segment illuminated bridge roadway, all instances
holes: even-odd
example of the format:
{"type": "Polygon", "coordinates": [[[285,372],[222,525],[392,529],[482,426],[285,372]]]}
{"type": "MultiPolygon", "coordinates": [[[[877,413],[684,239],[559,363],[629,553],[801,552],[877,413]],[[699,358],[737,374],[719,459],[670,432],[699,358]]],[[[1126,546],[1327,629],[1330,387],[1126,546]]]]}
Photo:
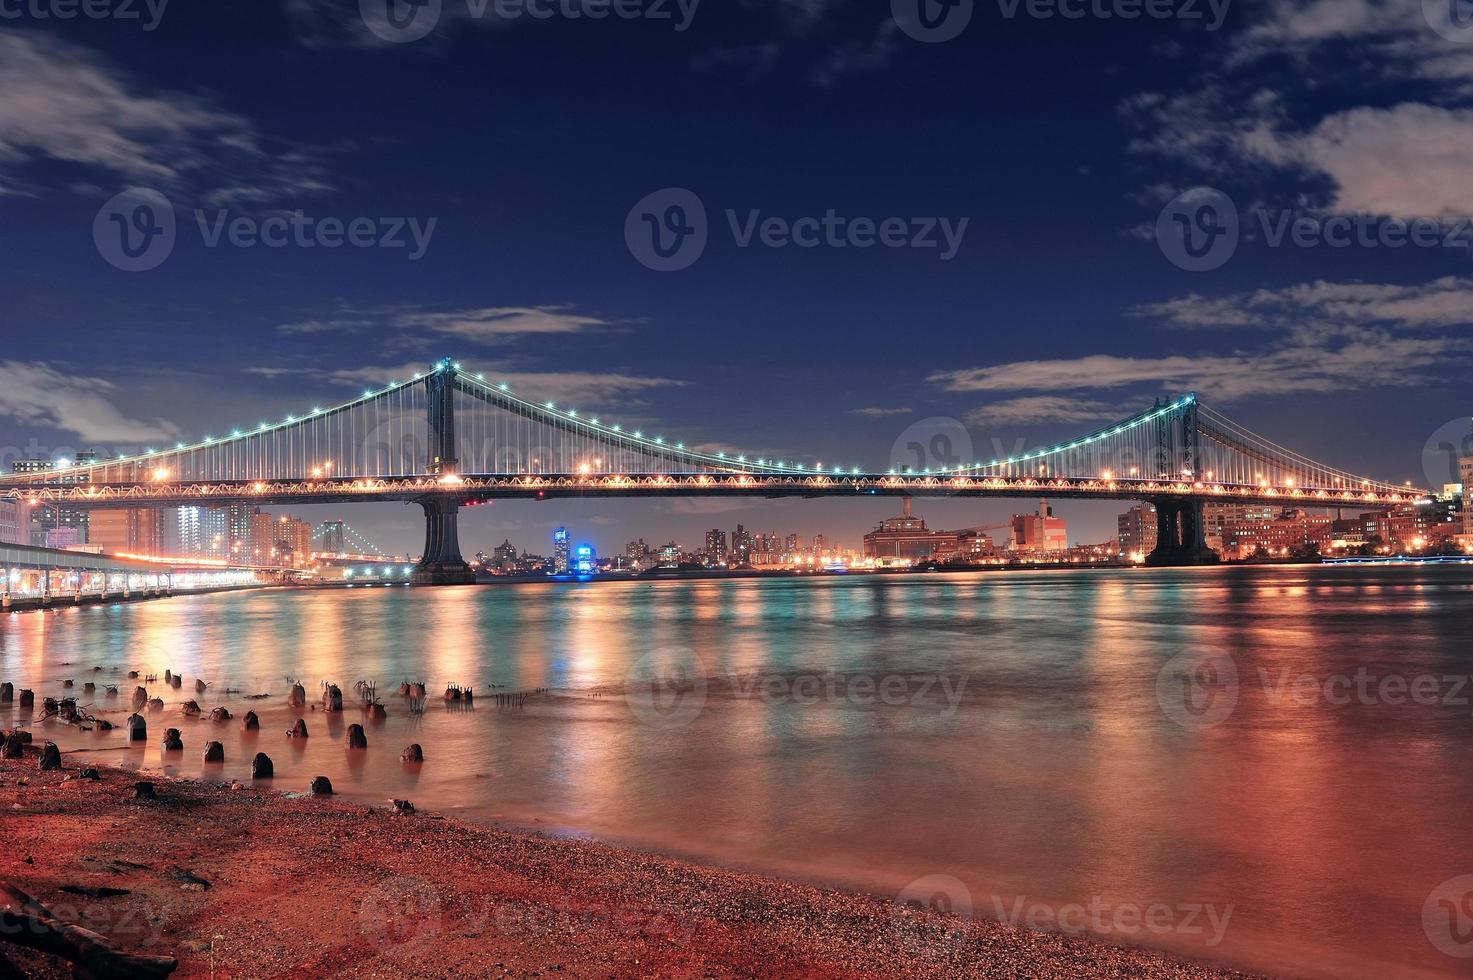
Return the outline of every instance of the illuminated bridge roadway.
{"type": "Polygon", "coordinates": [[[1162,565],[1216,562],[1205,541],[1202,513],[1206,501],[1356,508],[1415,501],[1426,491],[1377,481],[1307,459],[1241,427],[1187,395],[1067,443],[1005,459],[965,461],[942,469],[915,471],[898,465],[875,473],[805,460],[779,460],[695,449],[547,402],[530,401],[446,358],[421,375],[371,390],[344,404],[198,441],[68,470],[0,476],[0,497],[48,506],[87,507],[326,503],[402,500],[422,506],[426,519],[426,545],[414,579],[421,584],[457,584],[473,580],[458,546],[457,513],[462,505],[492,499],[699,497],[1047,497],[1148,501],[1158,509],[1158,542],[1148,561],[1162,565]]]}

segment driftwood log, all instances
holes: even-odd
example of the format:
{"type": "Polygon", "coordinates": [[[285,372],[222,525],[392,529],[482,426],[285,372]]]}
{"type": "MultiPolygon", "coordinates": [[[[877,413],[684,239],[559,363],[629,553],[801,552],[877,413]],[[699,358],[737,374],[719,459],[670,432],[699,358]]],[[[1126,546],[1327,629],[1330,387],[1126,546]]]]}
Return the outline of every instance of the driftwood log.
{"type": "Polygon", "coordinates": [[[103,936],[82,927],[57,920],[46,907],[20,888],[8,882],[0,882],[0,942],[12,944],[62,958],[74,965],[74,976],[81,978],[166,978],[178,968],[178,962],[175,958],[125,952],[103,936]]]}

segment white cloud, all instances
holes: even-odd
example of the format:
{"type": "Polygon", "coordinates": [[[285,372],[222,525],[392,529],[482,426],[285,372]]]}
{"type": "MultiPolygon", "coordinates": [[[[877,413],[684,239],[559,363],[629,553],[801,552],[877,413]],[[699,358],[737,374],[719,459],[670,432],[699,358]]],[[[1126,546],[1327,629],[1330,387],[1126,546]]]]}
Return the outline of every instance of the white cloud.
{"type": "Polygon", "coordinates": [[[1225,402],[1263,395],[1280,396],[1286,393],[1324,393],[1378,387],[1406,387],[1424,384],[1429,370],[1443,368],[1465,360],[1473,339],[1396,336],[1382,331],[1365,330],[1352,337],[1322,338],[1309,330],[1267,350],[1186,356],[1138,357],[1098,354],[1078,358],[1026,361],[936,374],[930,379],[952,392],[1074,391],[1105,390],[1139,385],[1170,396],[1193,390],[1209,400],[1225,402]]]}
{"type": "Polygon", "coordinates": [[[1473,324],[1473,278],[1448,276],[1423,284],[1404,285],[1320,281],[1211,298],[1193,294],[1154,304],[1143,305],[1130,311],[1133,315],[1154,318],[1176,327],[1205,327],[1312,328],[1321,333],[1352,334],[1361,327],[1372,326],[1411,330],[1427,330],[1473,324]]]}
{"type": "Polygon", "coordinates": [[[1269,207],[1295,206],[1338,213],[1410,218],[1473,216],[1473,45],[1457,43],[1439,34],[1427,20],[1451,10],[1447,2],[1425,5],[1418,0],[1285,0],[1255,8],[1262,15],[1231,43],[1208,51],[1198,75],[1170,93],[1142,93],[1121,106],[1140,131],[1130,149],[1187,164],[1196,175],[1234,188],[1235,197],[1252,187],[1276,197],[1269,207]],[[1289,196],[1284,193],[1285,174],[1303,181],[1289,196]]]}
{"type": "Polygon", "coordinates": [[[911,414],[913,409],[909,407],[886,408],[882,407],[864,407],[850,410],[850,414],[876,419],[911,414]]]}
{"type": "Polygon", "coordinates": [[[1021,397],[992,403],[973,410],[965,416],[965,422],[970,425],[1068,423],[1120,419],[1132,414],[1136,410],[1129,407],[1122,408],[1094,400],[1051,395],[1021,397]]]}
{"type": "Polygon", "coordinates": [[[23,185],[25,167],[45,159],[96,168],[119,180],[167,189],[196,191],[215,203],[288,194],[315,194],[327,189],[325,173],[306,152],[274,145],[250,121],[198,97],[167,91],[148,91],[142,83],[94,53],[39,32],[0,32],[0,174],[23,185]]]}
{"type": "Polygon", "coordinates": [[[489,342],[524,336],[575,334],[600,327],[609,326],[610,322],[598,317],[576,313],[566,305],[545,305],[533,307],[496,307],[441,311],[401,308],[356,311],[347,309],[332,317],[283,324],[278,328],[281,333],[302,334],[349,332],[374,329],[415,332],[489,342]]]}
{"type": "Polygon", "coordinates": [[[24,425],[49,427],[75,434],[84,440],[96,442],[141,443],[176,438],[180,431],[174,424],[161,419],[147,421],[128,418],[112,401],[117,386],[103,379],[65,374],[49,363],[0,362],[0,413],[24,425]]]}
{"type": "Polygon", "coordinates": [[[1244,151],[1272,164],[1296,166],[1326,175],[1336,188],[1329,206],[1336,212],[1405,218],[1473,216],[1473,110],[1455,110],[1415,103],[1403,103],[1390,108],[1358,108],[1326,117],[1306,134],[1284,134],[1264,126],[1242,140],[1244,151]]]}

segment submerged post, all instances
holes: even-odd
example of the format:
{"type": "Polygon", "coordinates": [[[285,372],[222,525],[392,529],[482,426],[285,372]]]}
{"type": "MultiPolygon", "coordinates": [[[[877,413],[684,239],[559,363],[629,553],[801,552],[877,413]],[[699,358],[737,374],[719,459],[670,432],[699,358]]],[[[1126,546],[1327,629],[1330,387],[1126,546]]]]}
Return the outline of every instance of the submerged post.
{"type": "MultiPolygon", "coordinates": [[[[475,575],[461,555],[458,539],[458,513],[460,501],[451,496],[438,494],[421,497],[417,501],[426,513],[426,542],[422,558],[411,578],[412,584],[438,586],[475,584],[475,575]]],[[[447,485],[458,478],[458,459],[455,434],[454,401],[456,366],[451,358],[446,357],[426,380],[429,442],[426,471],[447,485]]]]}

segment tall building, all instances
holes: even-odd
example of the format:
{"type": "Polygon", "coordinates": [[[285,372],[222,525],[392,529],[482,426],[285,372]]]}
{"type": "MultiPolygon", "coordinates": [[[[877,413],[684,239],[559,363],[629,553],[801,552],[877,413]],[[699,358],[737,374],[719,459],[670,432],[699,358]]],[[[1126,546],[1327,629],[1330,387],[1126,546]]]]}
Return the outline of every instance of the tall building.
{"type": "Polygon", "coordinates": [[[0,500],[0,544],[30,545],[30,524],[28,508],[19,501],[0,500]]]}
{"type": "Polygon", "coordinates": [[[731,537],[729,552],[729,564],[736,566],[750,565],[754,546],[753,536],[743,525],[738,524],[731,537]]]}
{"type": "Polygon", "coordinates": [[[1053,510],[1046,500],[1041,500],[1038,511],[1030,515],[1014,515],[1012,527],[1012,549],[1019,552],[1035,553],[1064,552],[1068,550],[1067,524],[1065,519],[1054,516],[1053,510]]]}
{"type": "Polygon", "coordinates": [[[219,558],[228,556],[230,547],[228,514],[225,510],[193,506],[166,509],[162,514],[163,553],[171,556],[201,558],[219,558]]]}
{"type": "Polygon", "coordinates": [[[163,531],[162,510],[151,508],[125,508],[92,511],[89,521],[89,545],[111,554],[159,555],[163,552],[163,531]]]}
{"type": "Polygon", "coordinates": [[[310,562],[312,554],[312,524],[285,515],[277,516],[257,510],[252,515],[250,560],[263,565],[286,567],[303,567],[310,562]]]}
{"type": "Polygon", "coordinates": [[[227,543],[228,554],[232,557],[251,558],[255,556],[255,549],[253,533],[254,518],[258,511],[254,506],[243,504],[237,504],[226,507],[227,543]]]}
{"type": "Polygon", "coordinates": [[[727,558],[727,539],[726,532],[720,529],[711,529],[706,532],[704,551],[707,563],[712,564],[719,564],[725,562],[727,558]]]}
{"type": "Polygon", "coordinates": [[[1468,505],[1469,498],[1473,493],[1473,456],[1462,458],[1460,463],[1462,484],[1463,490],[1462,495],[1464,503],[1462,533],[1466,536],[1469,543],[1473,543],[1473,508],[1468,505]]]}
{"type": "Polygon", "coordinates": [[[788,534],[784,543],[784,550],[787,555],[795,555],[800,551],[801,545],[801,538],[797,533],[788,534]]]}
{"type": "Polygon", "coordinates": [[[1147,555],[1155,549],[1157,532],[1157,514],[1153,505],[1136,505],[1118,516],[1117,523],[1118,532],[1117,537],[1121,555],[1127,558],[1139,558],[1147,555]]]}
{"type": "Polygon", "coordinates": [[[510,543],[508,539],[504,539],[502,545],[496,547],[493,551],[491,559],[491,566],[502,573],[508,573],[515,569],[518,557],[516,548],[510,543]]]}
{"type": "Polygon", "coordinates": [[[570,536],[568,530],[564,527],[559,527],[553,532],[554,552],[554,574],[568,574],[570,567],[570,536]]]}
{"type": "Polygon", "coordinates": [[[572,565],[573,572],[580,576],[591,576],[598,573],[598,563],[596,549],[590,544],[581,544],[575,550],[572,565]]]}
{"type": "MultiPolygon", "coordinates": [[[[90,512],[83,509],[44,505],[32,509],[29,543],[45,547],[48,532],[74,528],[77,543],[89,543],[90,512]]],[[[49,485],[61,485],[87,483],[90,479],[84,468],[98,461],[96,452],[85,451],[77,453],[74,460],[53,460],[38,458],[14,461],[13,468],[14,473],[52,473],[44,482],[49,485]]],[[[58,535],[57,540],[72,540],[70,535],[58,535]]]]}
{"type": "Polygon", "coordinates": [[[625,551],[625,559],[631,567],[642,568],[647,567],[650,550],[644,539],[640,538],[636,541],[629,542],[625,551]]]}

